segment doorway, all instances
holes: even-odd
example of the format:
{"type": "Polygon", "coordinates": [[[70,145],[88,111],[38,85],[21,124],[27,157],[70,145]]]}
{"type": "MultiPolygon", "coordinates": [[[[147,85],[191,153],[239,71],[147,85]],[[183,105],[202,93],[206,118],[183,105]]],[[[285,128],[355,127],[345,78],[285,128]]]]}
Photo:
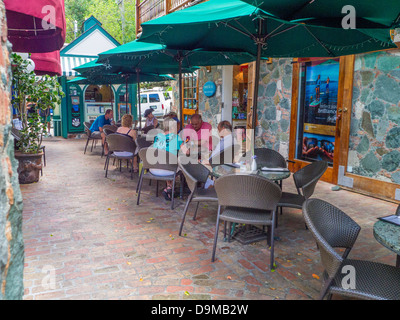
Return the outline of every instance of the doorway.
{"type": "Polygon", "coordinates": [[[295,59],[293,67],[292,99],[289,160],[291,160],[290,169],[294,172],[314,161],[323,160],[328,162],[328,168],[321,180],[334,184],[338,181],[339,165],[344,165],[347,161],[351,111],[346,110],[351,110],[354,63],[354,55],[332,59],[295,59]]]}

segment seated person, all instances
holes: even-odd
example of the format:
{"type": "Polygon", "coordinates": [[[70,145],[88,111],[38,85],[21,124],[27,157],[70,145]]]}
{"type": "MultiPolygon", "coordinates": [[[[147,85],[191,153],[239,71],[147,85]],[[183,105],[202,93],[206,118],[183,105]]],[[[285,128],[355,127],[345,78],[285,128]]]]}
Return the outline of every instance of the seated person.
{"type": "MultiPolygon", "coordinates": [[[[136,130],[132,129],[133,123],[133,119],[132,115],[128,114],[126,114],[122,117],[121,122],[121,126],[117,129],[116,133],[120,134],[125,135],[131,138],[136,142],[137,136],[136,130]]],[[[138,172],[138,163],[137,158],[138,148],[136,148],[136,150],[133,164],[134,172],[138,172]]]]}
{"type": "Polygon", "coordinates": [[[172,111],[167,114],[163,116],[163,118],[164,120],[168,118],[175,120],[177,123],[177,127],[180,128],[180,120],[179,120],[177,115],[176,112],[175,112],[172,111]]]}
{"type": "Polygon", "coordinates": [[[187,142],[193,143],[198,149],[199,154],[203,154],[203,153],[207,154],[207,158],[208,160],[210,150],[212,152],[212,137],[211,133],[212,127],[209,123],[203,121],[201,115],[197,114],[193,114],[190,119],[190,124],[187,125],[180,134],[183,139],[187,142]]]}
{"type": "Polygon", "coordinates": [[[158,121],[153,114],[153,109],[149,108],[150,109],[145,110],[144,116],[146,119],[145,125],[143,129],[144,133],[146,133],[152,129],[157,128],[158,126],[158,121]]]}
{"type": "MultiPolygon", "coordinates": [[[[164,122],[163,127],[163,133],[159,133],[155,138],[153,146],[155,148],[165,150],[178,156],[179,151],[183,146],[183,142],[177,133],[177,124],[175,120],[166,118],[164,122]]],[[[172,175],[175,173],[169,170],[159,169],[154,168],[149,170],[153,175],[160,176],[165,176],[172,175]]],[[[167,186],[162,193],[166,200],[171,200],[173,180],[167,182],[167,186]]]]}
{"type": "MultiPolygon", "coordinates": [[[[221,153],[226,149],[234,145],[235,141],[235,139],[232,133],[232,126],[229,121],[221,121],[218,125],[217,130],[218,128],[218,134],[220,138],[219,142],[215,148],[212,152],[210,157],[208,160],[209,163],[213,157],[221,153]]],[[[221,162],[221,164],[224,159],[219,159],[221,162]]],[[[232,161],[233,163],[233,158],[232,161]]]]}
{"type": "Polygon", "coordinates": [[[113,116],[113,112],[112,109],[107,109],[104,115],[99,115],[96,119],[92,124],[90,128],[93,137],[101,137],[102,141],[102,143],[104,146],[104,151],[107,156],[108,152],[108,148],[106,144],[105,143],[105,134],[103,131],[103,126],[108,124],[109,125],[114,124],[114,121],[112,121],[113,116]]]}

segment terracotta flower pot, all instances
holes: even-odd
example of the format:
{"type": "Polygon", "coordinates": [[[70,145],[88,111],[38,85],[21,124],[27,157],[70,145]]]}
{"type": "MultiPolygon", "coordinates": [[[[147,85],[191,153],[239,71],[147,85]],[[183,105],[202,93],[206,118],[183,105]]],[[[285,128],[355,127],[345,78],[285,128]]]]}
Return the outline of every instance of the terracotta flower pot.
{"type": "Polygon", "coordinates": [[[38,182],[40,177],[40,172],[42,168],[42,160],[43,152],[35,154],[30,154],[18,152],[16,150],[15,154],[15,158],[19,161],[19,165],[17,170],[19,177],[19,184],[27,184],[31,183],[38,182]]]}

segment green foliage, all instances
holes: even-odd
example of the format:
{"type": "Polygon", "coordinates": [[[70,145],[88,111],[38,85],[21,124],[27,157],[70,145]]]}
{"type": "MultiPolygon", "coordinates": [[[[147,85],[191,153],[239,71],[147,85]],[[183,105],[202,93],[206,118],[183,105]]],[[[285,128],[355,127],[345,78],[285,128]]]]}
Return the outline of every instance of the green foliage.
{"type": "Polygon", "coordinates": [[[47,75],[38,78],[33,71],[29,72],[27,70],[29,62],[23,59],[18,55],[13,53],[11,58],[12,60],[12,86],[14,88],[11,101],[12,105],[18,110],[19,117],[22,123],[21,138],[17,145],[20,151],[24,153],[38,153],[41,146],[43,134],[47,129],[47,121],[46,116],[44,122],[40,121],[39,110],[46,111],[61,103],[61,99],[64,95],[58,82],[56,76],[52,77],[47,75]],[[36,111],[27,115],[27,103],[33,103],[36,111]]]}
{"type": "MultiPolygon", "coordinates": [[[[102,23],[102,27],[113,37],[120,43],[126,43],[135,40],[135,0],[125,0],[121,1],[111,0],[65,0],[67,28],[67,35],[66,42],[68,43],[74,40],[74,20],[77,20],[78,25],[78,29],[83,25],[84,21],[92,15],[102,23]]],[[[77,36],[81,35],[81,30],[79,30],[77,36]]]]}

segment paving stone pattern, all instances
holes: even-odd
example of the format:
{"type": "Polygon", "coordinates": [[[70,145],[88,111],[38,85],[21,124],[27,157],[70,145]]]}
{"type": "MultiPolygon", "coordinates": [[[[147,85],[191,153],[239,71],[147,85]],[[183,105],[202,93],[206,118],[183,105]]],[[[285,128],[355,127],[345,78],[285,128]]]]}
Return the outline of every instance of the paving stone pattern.
{"type": "MultiPolygon", "coordinates": [[[[72,139],[48,138],[45,142],[47,163],[40,181],[34,184],[21,186],[24,201],[23,220],[23,233],[25,245],[24,300],[70,299],[99,300],[107,299],[160,300],[166,299],[231,300],[317,299],[320,291],[322,268],[315,242],[305,227],[300,210],[285,209],[279,220],[275,250],[277,268],[273,273],[269,269],[269,250],[265,241],[248,245],[242,245],[236,241],[223,242],[222,226],[217,249],[217,262],[210,262],[217,208],[215,204],[201,204],[196,221],[192,220],[195,204],[190,207],[182,237],[178,236],[178,232],[185,200],[178,199],[175,210],[170,210],[170,204],[161,196],[155,197],[155,184],[144,183],[140,206],[136,205],[136,189],[138,174],[132,181],[126,167],[122,171],[112,166],[108,179],[104,177],[104,159],[99,146],[83,155],[85,139],[72,139]]],[[[395,212],[396,204],[379,200],[343,190],[331,191],[332,184],[319,182],[315,196],[333,203],[346,212],[361,225],[362,230],[350,257],[384,262],[394,265],[396,255],[375,241],[371,228],[378,217],[395,212]]],[[[283,182],[283,190],[294,191],[294,185],[291,177],[283,182]]]]}

